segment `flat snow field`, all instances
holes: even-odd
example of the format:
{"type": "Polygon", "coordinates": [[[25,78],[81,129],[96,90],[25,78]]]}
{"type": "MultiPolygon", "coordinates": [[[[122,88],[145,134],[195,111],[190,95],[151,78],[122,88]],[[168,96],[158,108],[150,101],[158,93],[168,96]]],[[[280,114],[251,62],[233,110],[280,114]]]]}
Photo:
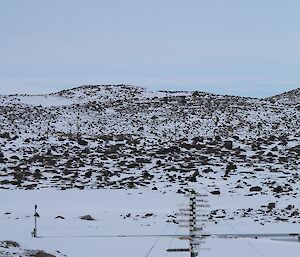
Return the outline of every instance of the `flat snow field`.
{"type": "MultiPolygon", "coordinates": [[[[136,190],[68,190],[64,191],[52,190],[35,190],[31,191],[15,190],[1,190],[0,195],[0,241],[7,240],[13,240],[19,242],[24,249],[42,249],[57,256],[82,257],[141,257],[190,256],[185,252],[173,253],[167,252],[167,248],[188,248],[188,241],[179,239],[172,235],[182,235],[188,233],[187,228],[180,228],[172,222],[165,222],[172,219],[167,215],[173,215],[181,207],[188,203],[188,199],[182,195],[171,192],[163,193],[158,191],[136,190]],[[38,221],[38,238],[32,238],[31,234],[34,224],[33,213],[35,204],[37,204],[40,217],[38,221]],[[91,221],[81,220],[79,217],[90,214],[95,220],[91,221]],[[64,219],[56,218],[61,215],[64,219]]],[[[300,244],[297,240],[279,241],[270,238],[262,239],[228,239],[208,238],[204,247],[211,249],[204,252],[199,252],[199,256],[215,257],[224,256],[234,257],[239,256],[249,257],[260,256],[286,256],[290,257],[299,256],[300,244]]],[[[263,226],[248,219],[237,218],[236,220],[226,221],[215,224],[208,224],[206,231],[214,233],[277,233],[300,232],[300,223],[269,223],[263,226]]],[[[213,208],[221,208],[225,207],[235,208],[243,203],[243,199],[230,199],[212,196],[209,199],[213,208]]],[[[249,201],[248,205],[253,204],[257,201],[249,201]]]]}

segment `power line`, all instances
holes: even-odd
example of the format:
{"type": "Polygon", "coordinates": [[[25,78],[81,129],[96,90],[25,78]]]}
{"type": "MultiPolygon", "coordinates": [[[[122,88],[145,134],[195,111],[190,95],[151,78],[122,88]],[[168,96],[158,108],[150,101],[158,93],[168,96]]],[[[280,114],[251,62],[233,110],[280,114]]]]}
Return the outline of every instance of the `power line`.
{"type": "Polygon", "coordinates": [[[67,42],[73,42],[79,44],[99,46],[107,45],[108,46],[114,48],[130,50],[134,50],[136,52],[150,53],[150,54],[174,56],[204,61],[229,63],[245,65],[256,66],[263,66],[269,68],[275,69],[298,70],[300,69],[299,65],[284,64],[259,61],[252,62],[242,58],[230,57],[226,56],[210,55],[203,55],[198,52],[192,52],[188,53],[180,51],[177,49],[162,47],[149,46],[125,41],[105,39],[106,38],[95,37],[91,38],[84,35],[76,35],[56,33],[42,30],[35,30],[16,27],[8,27],[0,23],[0,30],[5,32],[22,34],[28,36],[37,38],[57,40],[67,42]]]}
{"type": "MultiPolygon", "coordinates": [[[[169,243],[168,248],[168,250],[171,246],[175,238],[179,236],[177,235],[176,235],[179,228],[179,226],[177,226],[173,236],[172,237],[169,243]]],[[[164,257],[166,257],[166,256],[168,253],[166,250],[164,257]]]]}
{"type": "MultiPolygon", "coordinates": [[[[263,253],[258,250],[247,238],[242,237],[247,244],[255,251],[257,252],[257,254],[263,257],[265,257],[263,253]]],[[[228,222],[225,219],[225,221],[229,227],[239,235],[240,234],[237,229],[228,222]]]]}
{"type": "Polygon", "coordinates": [[[158,242],[163,234],[166,230],[168,227],[170,223],[167,223],[167,224],[164,229],[161,233],[157,238],[155,242],[154,243],[145,257],[148,257],[158,242]]]}
{"type": "MultiPolygon", "coordinates": [[[[63,58],[50,56],[48,55],[19,50],[4,48],[0,48],[0,52],[5,53],[10,53],[18,55],[29,56],[36,58],[40,58],[48,60],[53,62],[69,64],[83,67],[91,69],[98,70],[112,71],[121,73],[130,74],[138,76],[134,78],[128,78],[137,81],[141,80],[141,82],[136,82],[144,85],[146,80],[152,79],[156,79],[167,82],[170,84],[175,83],[173,82],[184,84],[184,86],[195,86],[204,85],[208,87],[216,85],[212,82],[206,81],[202,81],[201,78],[199,80],[195,79],[186,79],[175,77],[169,82],[170,78],[151,74],[147,73],[124,69],[123,68],[111,67],[105,65],[84,63],[74,60],[63,58]]],[[[126,83],[126,78],[124,78],[122,83],[126,83]]],[[[261,82],[260,85],[264,85],[261,82]]],[[[268,86],[271,83],[267,83],[268,86]]],[[[175,74],[178,75],[178,73],[175,74]]]]}
{"type": "MultiPolygon", "coordinates": [[[[179,226],[176,226],[176,230],[175,230],[174,234],[171,239],[168,246],[168,250],[170,248],[175,238],[178,237],[177,232],[179,228],[179,226]]],[[[189,198],[184,197],[183,201],[182,202],[179,206],[183,206],[187,200],[189,198]]],[[[166,250],[164,257],[166,257],[166,256],[168,253],[166,250]]]]}
{"type": "MultiPolygon", "coordinates": [[[[138,72],[130,70],[120,69],[122,68],[109,67],[104,65],[92,64],[84,63],[74,60],[54,57],[43,54],[35,53],[26,51],[22,51],[13,49],[4,48],[0,48],[0,52],[6,53],[8,52],[19,55],[31,56],[32,57],[46,59],[52,61],[52,62],[63,63],[80,66],[93,69],[100,69],[108,71],[113,71],[122,73],[131,74],[139,76],[143,76],[147,78],[163,80],[167,78],[161,76],[153,75],[141,72],[138,72]]],[[[194,80],[187,80],[179,78],[174,79],[178,82],[183,83],[186,85],[196,85],[200,83],[202,83],[201,82],[194,80]]],[[[204,84],[209,85],[209,82],[204,84]]]]}
{"type": "Polygon", "coordinates": [[[32,53],[32,52],[16,50],[12,49],[7,49],[4,48],[0,49],[1,52],[10,52],[14,54],[21,55],[25,55],[40,58],[47,59],[55,62],[72,64],[73,65],[85,66],[86,67],[98,69],[103,69],[111,71],[116,71],[126,73],[134,73],[134,72],[117,68],[114,68],[102,65],[98,65],[84,63],[68,59],[54,57],[42,54],[32,53]]]}

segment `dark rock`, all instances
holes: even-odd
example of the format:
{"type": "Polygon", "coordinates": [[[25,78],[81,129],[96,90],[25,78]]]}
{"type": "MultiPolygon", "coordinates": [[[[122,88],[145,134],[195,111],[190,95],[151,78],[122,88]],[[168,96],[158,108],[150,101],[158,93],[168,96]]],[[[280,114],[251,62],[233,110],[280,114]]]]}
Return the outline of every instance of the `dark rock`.
{"type": "Polygon", "coordinates": [[[89,154],[90,152],[90,150],[87,146],[83,151],[82,149],[82,153],[89,154]]]}
{"type": "Polygon", "coordinates": [[[195,171],[191,177],[189,179],[190,182],[197,182],[197,176],[199,176],[199,171],[195,171]]]}
{"type": "Polygon", "coordinates": [[[281,186],[277,186],[277,187],[273,189],[274,192],[279,193],[283,192],[283,188],[281,186]]]}
{"type": "Polygon", "coordinates": [[[180,153],[180,148],[176,146],[171,146],[173,147],[165,148],[161,149],[157,151],[157,154],[161,154],[176,153],[180,153]]]}
{"type": "Polygon", "coordinates": [[[85,178],[90,178],[92,174],[92,171],[87,171],[84,175],[85,178]]]}
{"type": "Polygon", "coordinates": [[[219,190],[216,190],[209,192],[214,195],[220,195],[221,194],[219,190]]]}
{"type": "Polygon", "coordinates": [[[209,168],[203,170],[202,172],[204,173],[208,173],[213,172],[213,169],[209,167],[209,168]]]}
{"type": "Polygon", "coordinates": [[[14,241],[8,240],[1,242],[5,245],[7,246],[5,247],[20,247],[20,244],[14,241]]]}
{"type": "Polygon", "coordinates": [[[268,204],[267,208],[270,210],[274,209],[276,205],[276,203],[272,202],[268,204]]]}
{"type": "Polygon", "coordinates": [[[157,166],[161,166],[162,162],[161,160],[157,160],[156,163],[157,166]]]}
{"type": "Polygon", "coordinates": [[[55,257],[55,255],[50,254],[40,250],[37,251],[31,255],[29,256],[36,257],[55,257]]]}
{"type": "Polygon", "coordinates": [[[226,141],[224,141],[224,147],[229,150],[232,150],[233,146],[233,142],[228,140],[226,141]]]}
{"type": "Polygon", "coordinates": [[[143,217],[143,218],[147,218],[153,216],[155,214],[151,213],[146,213],[143,217]]]}
{"type": "Polygon", "coordinates": [[[215,140],[218,141],[222,140],[221,139],[221,138],[218,134],[216,137],[215,135],[215,140]]]}
{"type": "Polygon", "coordinates": [[[128,181],[127,186],[129,189],[133,189],[136,188],[135,183],[133,182],[129,182],[128,181]]]}
{"type": "Polygon", "coordinates": [[[197,178],[195,176],[191,176],[189,179],[190,182],[197,182],[197,178]]]}
{"type": "Polygon", "coordinates": [[[270,141],[275,141],[276,140],[276,136],[272,135],[270,135],[268,139],[270,141]]]}
{"type": "Polygon", "coordinates": [[[178,188],[177,193],[182,194],[186,193],[180,189],[179,190],[178,188]]]}
{"type": "Polygon", "coordinates": [[[140,164],[136,162],[132,162],[130,163],[126,166],[130,169],[132,168],[136,168],[140,167],[140,164]]]}
{"type": "Polygon", "coordinates": [[[191,140],[195,143],[198,143],[199,142],[203,143],[204,139],[203,137],[195,137],[191,140]]]}
{"type": "Polygon", "coordinates": [[[84,146],[88,145],[88,142],[81,138],[78,138],[78,144],[84,146]]]}
{"type": "Polygon", "coordinates": [[[236,170],[237,168],[237,167],[233,162],[229,162],[226,167],[226,170],[231,171],[232,170],[236,170]]]}
{"type": "Polygon", "coordinates": [[[288,221],[288,218],[284,218],[276,217],[275,220],[280,221],[288,221]]]}
{"type": "Polygon", "coordinates": [[[293,211],[290,215],[291,217],[295,216],[299,216],[299,214],[300,214],[298,210],[293,211]]]}
{"type": "Polygon", "coordinates": [[[143,174],[142,175],[144,179],[150,179],[151,180],[154,176],[155,175],[151,175],[148,171],[143,171],[143,174]]]}
{"type": "Polygon", "coordinates": [[[80,217],[81,220],[94,221],[95,219],[90,215],[85,215],[80,217]]]}
{"type": "Polygon", "coordinates": [[[250,188],[250,192],[258,192],[262,190],[262,188],[258,186],[254,186],[250,188]]]}
{"type": "Polygon", "coordinates": [[[9,132],[5,132],[1,134],[0,133],[0,138],[9,139],[10,139],[10,135],[9,132]]]}
{"type": "Polygon", "coordinates": [[[60,216],[56,216],[55,219],[66,219],[64,217],[59,215],[60,216]]]}

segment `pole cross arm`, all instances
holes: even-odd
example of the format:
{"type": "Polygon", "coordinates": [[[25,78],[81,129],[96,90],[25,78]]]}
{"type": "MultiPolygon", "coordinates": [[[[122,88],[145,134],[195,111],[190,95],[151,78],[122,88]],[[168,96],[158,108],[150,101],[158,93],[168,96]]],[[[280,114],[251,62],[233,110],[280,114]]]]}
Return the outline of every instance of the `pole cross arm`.
{"type": "Polygon", "coordinates": [[[168,252],[190,252],[190,249],[188,248],[170,248],[172,249],[167,249],[168,252]]]}

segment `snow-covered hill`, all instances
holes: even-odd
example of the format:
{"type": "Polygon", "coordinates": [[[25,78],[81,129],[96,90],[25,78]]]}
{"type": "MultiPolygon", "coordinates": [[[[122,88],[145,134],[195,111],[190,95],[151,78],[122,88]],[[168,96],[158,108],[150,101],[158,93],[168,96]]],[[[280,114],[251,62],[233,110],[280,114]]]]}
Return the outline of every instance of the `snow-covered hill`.
{"type": "MultiPolygon", "coordinates": [[[[75,88],[47,95],[20,95],[0,96],[0,189],[95,189],[123,189],[119,190],[68,191],[44,190],[23,192],[19,190],[6,192],[1,198],[4,215],[0,211],[0,224],[9,224],[0,240],[20,240],[21,246],[6,246],[4,241],[0,243],[0,252],[12,257],[11,251],[23,256],[33,252],[26,249],[46,249],[57,256],[62,256],[56,250],[58,245],[71,256],[82,256],[87,253],[72,244],[65,245],[68,239],[54,238],[52,244],[46,239],[35,242],[24,236],[32,219],[28,213],[36,200],[43,206],[48,201],[52,203],[51,211],[44,214],[44,233],[50,233],[54,223],[58,232],[61,225],[67,232],[70,226],[73,232],[99,233],[98,226],[106,226],[110,221],[107,211],[119,204],[116,199],[123,199],[122,204],[126,206],[137,197],[141,197],[149,208],[144,210],[153,214],[151,223],[143,219],[144,212],[129,217],[136,226],[153,228],[163,227],[167,220],[175,231],[173,204],[162,216],[155,206],[147,204],[154,196],[163,201],[162,194],[177,202],[181,195],[193,189],[199,192],[207,192],[212,206],[208,218],[214,224],[226,224],[230,221],[242,223],[246,221],[253,225],[238,227],[248,233],[251,228],[262,231],[265,225],[274,232],[280,225],[281,231],[290,232],[290,225],[299,223],[300,214],[299,189],[300,124],[299,89],[264,99],[217,95],[203,92],[170,91],[152,92],[140,87],[121,85],[100,85],[75,88]],[[97,199],[107,203],[104,217],[98,208],[90,207],[84,211],[96,211],[96,226],[83,226],[74,213],[80,215],[87,200],[80,200],[79,192],[88,193],[91,207],[97,199]],[[65,215],[68,220],[64,222],[53,220],[53,215],[65,215]],[[22,228],[23,233],[14,233],[22,228]],[[113,206],[110,199],[115,199],[113,206]],[[79,225],[79,230],[73,230],[79,225]],[[6,237],[13,234],[13,238],[6,237]]],[[[114,222],[119,222],[118,230],[128,215],[123,207],[114,222]]],[[[165,240],[159,251],[164,251],[168,244],[165,240]]],[[[98,240],[86,238],[87,245],[98,240]]],[[[91,247],[89,256],[97,256],[91,247]]],[[[215,253],[221,249],[214,250],[210,256],[220,256],[215,253]]],[[[270,255],[269,247],[261,246],[270,255]]],[[[126,256],[141,256],[141,253],[131,254],[126,256]]],[[[110,254],[111,245],[105,245],[110,254]]],[[[84,241],[78,238],[78,246],[84,241]]],[[[221,233],[228,232],[217,227],[221,233]]],[[[210,245],[216,247],[211,238],[210,245]]],[[[104,248],[103,239],[99,247],[104,248]]],[[[274,244],[275,248],[286,249],[274,244]]],[[[227,251],[233,256],[229,246],[227,251]]],[[[131,239],[132,246],[137,243],[131,239]]],[[[252,242],[259,248],[259,243],[252,242]]]]}
{"type": "Polygon", "coordinates": [[[257,99],[217,95],[200,92],[149,92],[145,89],[132,86],[119,85],[117,86],[85,86],[47,95],[17,95],[0,97],[0,184],[2,188],[25,188],[32,189],[42,187],[70,188],[74,187],[85,188],[125,188],[146,187],[157,188],[167,184],[183,188],[189,181],[194,182],[207,174],[220,177],[245,170],[257,174],[281,171],[295,172],[299,167],[299,151],[300,119],[299,110],[295,104],[297,97],[288,105],[287,95],[295,95],[292,91],[270,99],[257,99]]]}
{"type": "Polygon", "coordinates": [[[299,88],[274,96],[267,98],[272,102],[278,102],[282,104],[293,105],[297,105],[299,108],[300,100],[300,88],[299,88]]]}

